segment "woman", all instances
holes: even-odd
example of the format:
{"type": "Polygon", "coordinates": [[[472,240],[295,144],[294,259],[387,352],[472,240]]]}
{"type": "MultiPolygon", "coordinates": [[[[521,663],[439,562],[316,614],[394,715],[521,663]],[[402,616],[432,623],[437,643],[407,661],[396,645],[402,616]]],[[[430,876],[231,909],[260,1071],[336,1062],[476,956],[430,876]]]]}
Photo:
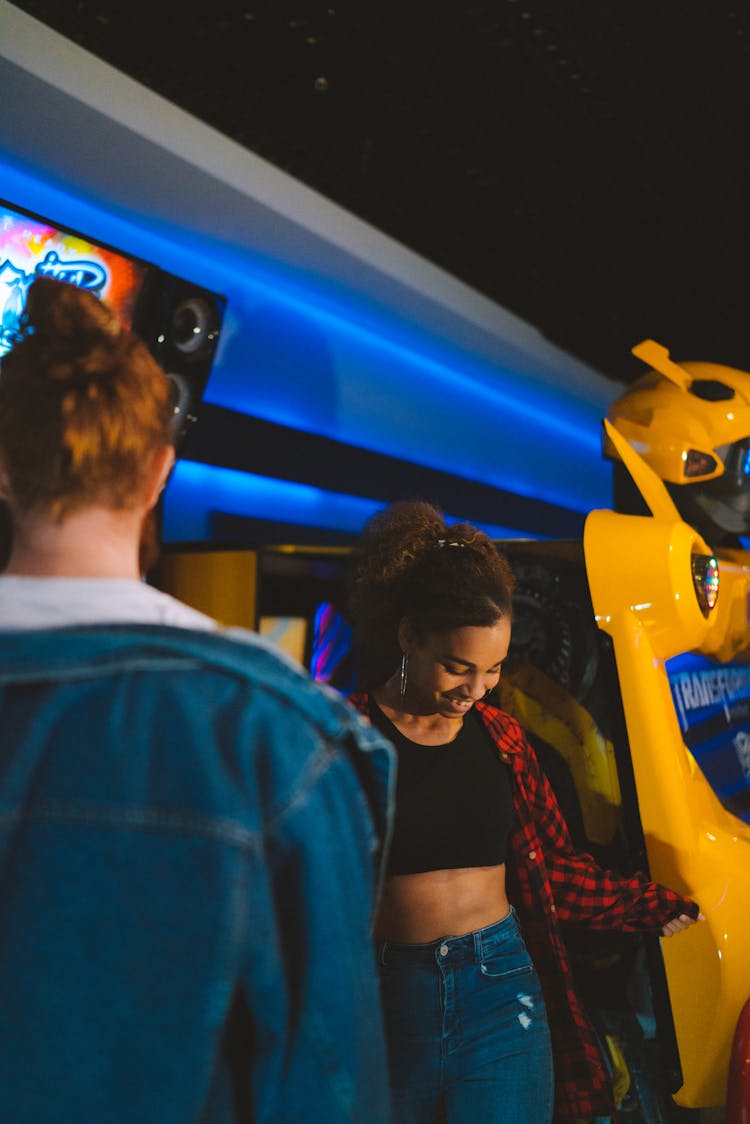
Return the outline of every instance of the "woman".
{"type": "Polygon", "coordinates": [[[395,744],[399,762],[395,818],[387,872],[376,927],[396,1124],[429,1124],[442,1108],[450,1124],[546,1124],[554,1111],[574,1119],[612,1111],[610,1081],[594,1033],[577,998],[559,927],[560,922],[579,921],[593,928],[677,933],[700,917],[697,904],[638,875],[622,879],[598,867],[589,855],[575,853],[554,795],[515,719],[483,699],[497,685],[510,642],[513,574],[488,537],[466,523],[447,527],[439,511],[424,502],[405,502],[377,514],[366,527],[351,560],[349,610],[365,689],[351,700],[395,744]]]}

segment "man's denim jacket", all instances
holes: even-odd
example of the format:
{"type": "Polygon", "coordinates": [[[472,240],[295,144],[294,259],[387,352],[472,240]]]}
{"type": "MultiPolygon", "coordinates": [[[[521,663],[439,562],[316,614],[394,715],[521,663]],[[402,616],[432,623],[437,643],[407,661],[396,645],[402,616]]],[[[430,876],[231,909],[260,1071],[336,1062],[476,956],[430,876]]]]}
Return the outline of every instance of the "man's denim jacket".
{"type": "Polygon", "coordinates": [[[370,930],[388,832],[393,776],[393,753],[344,701],[318,686],[261,642],[153,625],[73,628],[0,634],[0,1120],[12,1124],[214,1124],[239,1121],[380,1124],[389,1120],[387,1071],[370,930]]]}

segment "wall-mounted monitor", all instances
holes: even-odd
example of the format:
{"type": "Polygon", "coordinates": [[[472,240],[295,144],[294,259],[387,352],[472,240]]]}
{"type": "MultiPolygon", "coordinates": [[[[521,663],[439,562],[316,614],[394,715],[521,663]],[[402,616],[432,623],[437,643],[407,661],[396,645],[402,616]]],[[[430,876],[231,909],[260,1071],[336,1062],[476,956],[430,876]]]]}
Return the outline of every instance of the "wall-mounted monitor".
{"type": "Polygon", "coordinates": [[[132,329],[135,308],[150,266],[135,258],[97,244],[81,236],[51,224],[46,220],[0,202],[0,356],[7,352],[17,336],[20,319],[29,286],[36,277],[45,275],[72,283],[89,290],[106,301],[126,326],[132,329]]]}
{"type": "Polygon", "coordinates": [[[8,201],[0,200],[0,361],[17,337],[28,288],[38,275],[51,276],[92,291],[115,311],[122,323],[142,337],[165,371],[172,376],[179,391],[178,402],[185,421],[181,435],[186,436],[188,420],[194,419],[207,382],[218,341],[225,305],[223,296],[170,273],[123,250],[112,248],[8,201]]]}

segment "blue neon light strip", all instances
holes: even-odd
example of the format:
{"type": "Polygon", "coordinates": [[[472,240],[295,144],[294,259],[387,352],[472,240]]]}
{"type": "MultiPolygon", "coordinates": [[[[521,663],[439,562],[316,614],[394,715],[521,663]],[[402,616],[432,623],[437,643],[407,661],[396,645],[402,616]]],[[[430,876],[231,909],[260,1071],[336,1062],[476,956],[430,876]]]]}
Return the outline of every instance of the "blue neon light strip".
{"type": "MultiPolygon", "coordinates": [[[[349,315],[328,311],[312,293],[305,298],[296,295],[289,284],[263,282],[259,271],[245,281],[248,291],[255,289],[259,297],[291,311],[290,325],[299,329],[314,324],[331,333],[331,338],[341,337],[351,345],[376,353],[382,366],[379,383],[391,365],[420,371],[439,388],[462,395],[471,394],[477,406],[503,411],[509,427],[520,423],[539,427],[541,437],[562,436],[588,452],[600,452],[601,439],[597,428],[602,416],[576,401],[566,401],[567,395],[556,395],[549,387],[541,391],[532,386],[514,387],[511,393],[503,385],[514,372],[482,369],[480,364],[466,356],[462,357],[460,366],[429,354],[429,349],[435,349],[435,341],[423,339],[419,344],[398,342],[390,325],[381,325],[381,330],[363,326],[349,315]],[[587,429],[582,423],[590,422],[595,417],[597,430],[587,429]],[[562,402],[567,406],[562,416],[557,408],[562,402]],[[555,410],[550,409],[550,400],[555,398],[555,410]]],[[[243,379],[244,386],[234,386],[235,394],[244,395],[225,402],[221,396],[223,379],[215,378],[212,382],[205,400],[259,416],[255,378],[243,379]]],[[[293,414],[286,422],[305,429],[305,414],[293,414]]]]}
{"type": "MultiPolygon", "coordinates": [[[[176,465],[164,495],[162,535],[165,541],[205,542],[212,540],[211,515],[215,512],[357,534],[369,517],[384,506],[383,501],[330,492],[306,484],[283,481],[181,459],[176,465]]],[[[491,524],[472,522],[494,539],[529,537],[528,533],[491,524]]],[[[461,516],[446,516],[450,522],[458,521],[461,516]]]]}
{"type": "Polygon", "coordinates": [[[209,255],[198,256],[195,248],[182,245],[169,236],[169,232],[149,226],[145,217],[129,218],[110,209],[104,209],[100,200],[85,194],[72,194],[67,188],[0,161],[0,197],[11,205],[36,214],[49,221],[50,225],[64,227],[81,235],[88,240],[140,259],[220,293],[223,276],[222,263],[209,255]]]}

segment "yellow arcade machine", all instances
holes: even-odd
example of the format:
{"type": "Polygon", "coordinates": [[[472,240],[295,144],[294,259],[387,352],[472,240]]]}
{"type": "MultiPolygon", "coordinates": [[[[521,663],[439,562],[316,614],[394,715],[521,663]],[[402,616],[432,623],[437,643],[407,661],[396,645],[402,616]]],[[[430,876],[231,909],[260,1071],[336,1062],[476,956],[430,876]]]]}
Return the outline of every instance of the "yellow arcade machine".
{"type": "Polygon", "coordinates": [[[503,542],[518,577],[511,654],[500,685],[500,702],[523,723],[558,794],[576,843],[615,869],[648,869],[652,877],[698,900],[707,919],[674,939],[567,935],[587,1004],[609,1055],[622,1120],[658,1124],[675,1120],[726,1121],[726,1103],[738,1104],[737,1090],[728,1098],[729,1065],[739,1016],[750,994],[750,553],[743,547],[742,533],[750,530],[750,374],[714,364],[674,363],[664,347],[646,340],[632,350],[652,368],[614,404],[604,425],[604,454],[614,461],[616,510],[592,511],[586,521],[582,542],[503,542]]]}

